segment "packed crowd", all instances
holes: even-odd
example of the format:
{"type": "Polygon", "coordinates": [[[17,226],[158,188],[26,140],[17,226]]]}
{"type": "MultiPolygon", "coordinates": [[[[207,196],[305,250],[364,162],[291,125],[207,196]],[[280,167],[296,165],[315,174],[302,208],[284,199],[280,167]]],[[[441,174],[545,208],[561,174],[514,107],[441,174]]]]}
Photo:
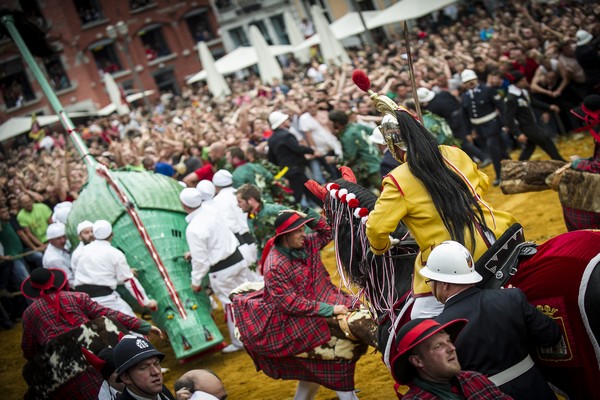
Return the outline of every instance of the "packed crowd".
{"type": "MultiPolygon", "coordinates": [[[[374,90],[411,109],[417,96],[423,110],[424,124],[440,144],[459,145],[478,166],[494,164],[494,186],[500,183],[500,160],[510,158],[510,151],[520,148],[519,160],[529,160],[537,144],[553,159],[564,161],[552,141],[582,126],[569,111],[589,95],[600,92],[600,21],[600,4],[572,2],[551,5],[535,2],[526,7],[508,0],[493,10],[467,1],[419,20],[410,33],[417,91],[413,95],[404,41],[394,33],[387,40],[349,52],[353,65],[337,67],[315,57],[307,67],[290,59],[282,81],[264,85],[252,73],[244,79],[227,78],[233,94],[225,99],[213,99],[204,86],[184,89],[181,95],[162,95],[151,110],[134,107],[129,115],[99,118],[80,124],[78,129],[96,160],[110,168],[161,173],[188,185],[180,197],[190,223],[187,234],[192,266],[192,289],[199,291],[201,277],[209,273],[217,297],[227,307],[232,285],[263,278],[246,268],[257,263],[261,274],[276,256],[268,257],[273,245],[278,257],[297,257],[295,245],[269,242],[291,232],[277,217],[290,208],[318,207],[319,201],[304,185],[309,176],[321,185],[338,177],[340,165],[352,167],[360,184],[378,194],[384,176],[399,163],[391,156],[379,127],[386,123],[367,95],[358,90],[350,78],[354,69],[367,71],[374,90]],[[216,219],[208,224],[217,196],[242,209],[224,232],[216,219]],[[241,271],[238,278],[218,278],[235,266],[241,271]],[[202,235],[191,231],[195,219],[202,215],[202,235]],[[248,255],[232,243],[252,245],[256,241],[254,250],[248,255]],[[523,102],[530,110],[526,116],[520,115],[523,102]],[[223,252],[205,254],[207,246],[223,252]]],[[[74,270],[75,250],[69,256],[64,229],[66,204],[76,199],[87,178],[86,165],[60,132],[36,132],[2,148],[0,207],[2,258],[0,323],[8,330],[31,301],[13,295],[39,266],[64,270],[67,288],[81,288],[93,298],[108,297],[102,306],[135,316],[113,289],[123,283],[144,306],[154,310],[157,302],[148,298],[119,252],[104,252],[104,261],[91,256],[95,245],[110,248],[112,228],[105,220],[78,226],[76,231],[86,247],[77,264],[91,266],[74,270]],[[100,284],[93,272],[86,282],[85,269],[93,270],[105,261],[122,268],[100,284]],[[106,293],[93,292],[104,282],[112,290],[106,293]],[[84,237],[91,231],[96,239],[92,248],[84,237]]],[[[323,317],[347,313],[347,307],[323,300],[312,312],[323,317]]],[[[312,209],[308,215],[296,211],[294,230],[313,221],[322,222],[312,209]]],[[[231,343],[227,352],[244,348],[233,334],[233,313],[227,312],[231,343]]],[[[141,333],[152,332],[148,324],[126,320],[134,328],[143,328],[141,333]]],[[[344,386],[337,395],[356,398],[344,386]]],[[[302,390],[315,391],[310,385],[302,390]]]]}

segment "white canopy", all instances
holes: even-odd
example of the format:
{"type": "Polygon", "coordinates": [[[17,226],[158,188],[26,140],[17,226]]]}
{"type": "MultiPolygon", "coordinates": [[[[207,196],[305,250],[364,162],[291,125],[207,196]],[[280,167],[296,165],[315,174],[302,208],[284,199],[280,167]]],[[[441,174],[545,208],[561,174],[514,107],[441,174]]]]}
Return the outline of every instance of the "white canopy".
{"type": "Polygon", "coordinates": [[[126,101],[129,103],[136,101],[143,98],[145,96],[147,97],[153,94],[154,94],[154,90],[147,90],[143,92],[144,93],[140,92],[134,93],[126,96],[126,101]]]}
{"type": "Polygon", "coordinates": [[[383,10],[374,18],[369,23],[369,29],[402,21],[419,18],[432,12],[457,2],[457,0],[399,0],[398,2],[383,10]]]}
{"type": "Polygon", "coordinates": [[[316,30],[322,39],[320,44],[321,54],[326,64],[333,63],[339,66],[345,64],[351,64],[351,61],[343,46],[331,31],[328,23],[324,16],[323,11],[318,5],[313,5],[311,8],[311,13],[314,25],[316,30]]]}
{"type": "Polygon", "coordinates": [[[214,58],[207,45],[203,40],[198,43],[198,49],[200,60],[207,74],[207,82],[209,90],[213,96],[217,98],[230,95],[231,91],[223,76],[216,70],[214,58]]]}
{"type": "MultiPolygon", "coordinates": [[[[358,12],[350,12],[329,25],[331,31],[335,37],[339,40],[364,32],[364,28],[359,16],[358,12]]],[[[296,50],[308,48],[318,44],[322,41],[318,33],[303,41],[300,45],[296,46],[296,50]]],[[[372,23],[373,19],[380,14],[380,11],[363,11],[361,13],[368,29],[371,29],[375,27],[372,23]]]]}
{"type": "Polygon", "coordinates": [[[257,61],[261,82],[264,84],[272,84],[274,79],[282,80],[283,73],[280,65],[276,58],[270,51],[267,43],[259,28],[255,25],[251,25],[249,28],[249,35],[250,41],[257,54],[257,61]]]}
{"type": "Polygon", "coordinates": [[[290,12],[285,10],[284,15],[284,19],[285,25],[291,45],[295,48],[294,55],[299,62],[303,64],[307,64],[310,60],[310,53],[308,48],[304,49],[298,49],[298,46],[304,41],[304,37],[300,29],[296,20],[294,20],[290,12]]]}
{"type": "Polygon", "coordinates": [[[112,104],[114,105],[116,110],[119,115],[127,115],[130,111],[129,106],[122,101],[122,97],[121,92],[119,88],[114,79],[110,73],[104,73],[103,78],[106,89],[112,104]]]}
{"type": "MultiPolygon", "coordinates": [[[[223,75],[229,75],[258,63],[258,57],[256,51],[252,46],[241,46],[214,62],[218,72],[223,75]]],[[[273,45],[268,48],[274,56],[292,53],[295,49],[289,45],[273,45]]],[[[203,70],[189,78],[186,82],[187,84],[191,84],[201,80],[205,80],[207,76],[207,72],[203,70]]]]}
{"type": "MultiPolygon", "coordinates": [[[[31,128],[32,116],[26,116],[24,117],[13,117],[3,123],[0,127],[0,142],[4,141],[21,134],[30,132],[31,128]]],[[[59,122],[60,118],[56,115],[36,115],[36,123],[41,127],[53,124],[59,122]]],[[[85,112],[70,112],[66,113],[72,118],[79,117],[88,116],[89,114],[85,112]]]]}

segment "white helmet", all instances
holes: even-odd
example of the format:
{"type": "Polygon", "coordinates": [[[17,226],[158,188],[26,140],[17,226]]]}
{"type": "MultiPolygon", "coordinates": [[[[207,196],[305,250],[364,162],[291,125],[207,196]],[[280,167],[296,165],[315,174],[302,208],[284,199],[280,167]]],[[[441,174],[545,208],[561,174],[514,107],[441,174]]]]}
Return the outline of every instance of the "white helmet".
{"type": "Polygon", "coordinates": [[[444,241],[433,249],[427,260],[426,266],[419,271],[425,277],[437,281],[446,283],[467,284],[477,283],[483,279],[481,275],[475,271],[475,267],[473,259],[470,253],[464,246],[457,242],[453,241],[444,241]]]}
{"type": "Polygon", "coordinates": [[[469,69],[466,69],[461,72],[461,79],[462,83],[478,79],[478,77],[474,71],[469,69]]]}
{"type": "Polygon", "coordinates": [[[289,119],[289,115],[286,114],[280,111],[275,111],[271,112],[268,118],[271,129],[276,129],[282,124],[289,119]]]}

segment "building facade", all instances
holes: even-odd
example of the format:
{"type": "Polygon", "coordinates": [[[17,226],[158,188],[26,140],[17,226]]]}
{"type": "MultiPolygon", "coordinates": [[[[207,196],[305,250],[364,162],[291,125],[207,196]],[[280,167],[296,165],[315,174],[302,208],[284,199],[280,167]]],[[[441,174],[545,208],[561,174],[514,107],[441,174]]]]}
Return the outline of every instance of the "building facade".
{"type": "MultiPolygon", "coordinates": [[[[269,44],[290,44],[283,16],[288,11],[300,25],[302,19],[310,17],[310,5],[319,4],[331,22],[350,11],[385,8],[389,0],[206,0],[185,1],[153,0],[3,0],[3,7],[21,11],[47,32],[61,51],[51,58],[36,60],[67,111],[96,112],[111,103],[103,82],[103,75],[109,73],[125,93],[154,90],[147,100],[155,101],[161,92],[180,93],[187,78],[202,69],[196,48],[197,41],[205,41],[216,59],[239,46],[249,46],[248,30],[251,25],[257,25],[269,44]]],[[[2,37],[0,43],[0,123],[12,117],[35,114],[54,114],[39,85],[10,38],[2,37]]]]}

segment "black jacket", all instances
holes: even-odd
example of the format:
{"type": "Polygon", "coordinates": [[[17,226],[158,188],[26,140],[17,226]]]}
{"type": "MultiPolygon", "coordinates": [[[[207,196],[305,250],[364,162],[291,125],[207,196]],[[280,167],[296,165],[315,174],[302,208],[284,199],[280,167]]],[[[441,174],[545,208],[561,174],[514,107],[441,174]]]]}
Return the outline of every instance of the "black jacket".
{"type": "Polygon", "coordinates": [[[268,141],[268,160],[273,163],[281,167],[285,167],[286,166],[290,168],[297,167],[303,167],[307,165],[307,161],[304,155],[307,154],[312,154],[315,152],[312,148],[300,145],[297,140],[296,137],[287,130],[282,128],[276,128],[268,141]]]}
{"type": "Polygon", "coordinates": [[[537,131],[541,129],[538,124],[535,116],[532,107],[540,109],[545,111],[549,109],[549,105],[533,97],[524,90],[520,90],[513,85],[510,85],[505,99],[506,109],[506,125],[509,129],[511,135],[515,138],[521,133],[527,134],[532,131],[537,131]]]}
{"type": "MultiPolygon", "coordinates": [[[[458,318],[465,318],[469,321],[454,343],[463,370],[472,370],[489,375],[494,375],[522,361],[528,354],[531,345],[546,347],[554,346],[560,339],[562,334],[558,325],[528,302],[523,292],[519,289],[482,290],[472,287],[450,298],[446,303],[443,312],[435,319],[442,324],[458,318]]],[[[541,399],[556,400],[555,396],[535,366],[521,376],[501,386],[501,390],[515,399],[541,399]]]]}

